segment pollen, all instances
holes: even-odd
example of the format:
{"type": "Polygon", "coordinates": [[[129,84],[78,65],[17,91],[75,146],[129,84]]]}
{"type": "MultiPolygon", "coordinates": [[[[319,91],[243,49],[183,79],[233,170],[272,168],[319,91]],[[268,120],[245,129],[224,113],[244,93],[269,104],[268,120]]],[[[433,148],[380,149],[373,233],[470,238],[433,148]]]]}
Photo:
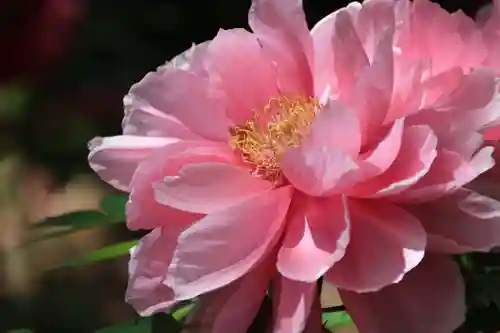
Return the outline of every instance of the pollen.
{"type": "Polygon", "coordinates": [[[279,165],[287,148],[298,147],[303,139],[308,133],[310,127],[321,107],[320,103],[315,98],[294,98],[280,97],[271,99],[261,112],[254,111],[251,119],[242,124],[230,128],[230,145],[239,152],[243,160],[252,167],[253,174],[270,181],[277,185],[282,184],[284,179],[279,165]]]}

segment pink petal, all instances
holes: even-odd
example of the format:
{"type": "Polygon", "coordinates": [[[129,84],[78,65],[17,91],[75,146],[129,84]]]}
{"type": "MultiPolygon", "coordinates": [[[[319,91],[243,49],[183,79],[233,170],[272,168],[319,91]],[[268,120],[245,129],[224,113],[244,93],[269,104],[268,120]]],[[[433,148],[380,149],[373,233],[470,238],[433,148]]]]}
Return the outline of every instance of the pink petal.
{"type": "Polygon", "coordinates": [[[355,159],[359,153],[361,146],[361,139],[360,126],[355,112],[340,102],[330,99],[321,111],[312,125],[307,139],[311,144],[316,145],[323,143],[338,148],[355,159]]]}
{"type": "Polygon", "coordinates": [[[99,175],[101,179],[118,189],[122,191],[130,191],[129,185],[133,175],[138,166],[153,150],[179,141],[178,139],[131,136],[120,136],[101,138],[94,138],[89,144],[90,152],[88,158],[90,167],[99,175]]]}
{"type": "Polygon", "coordinates": [[[153,184],[162,180],[167,176],[175,176],[182,167],[188,164],[208,162],[214,162],[231,163],[234,158],[231,150],[227,145],[205,142],[181,141],[165,147],[157,149],[146,158],[137,169],[131,181],[131,194],[126,207],[127,215],[127,226],[131,229],[150,229],[162,226],[172,228],[177,228],[190,225],[194,221],[201,219],[202,215],[179,210],[159,203],[155,200],[153,184]]]}
{"type": "MultiPolygon", "coordinates": [[[[124,99],[125,114],[122,124],[124,134],[129,135],[152,136],[181,138],[187,140],[194,139],[199,141],[200,137],[191,132],[188,128],[177,119],[166,113],[153,107],[146,101],[137,97],[133,94],[128,94],[124,99]]],[[[205,50],[209,42],[205,42],[198,45],[194,45],[189,49],[175,57],[163,67],[165,68],[189,70],[196,57],[197,54],[205,50]]]]}
{"type": "Polygon", "coordinates": [[[292,211],[282,246],[278,254],[277,267],[281,274],[290,279],[308,282],[314,282],[324,274],[332,265],[343,257],[349,238],[349,216],[344,198],[340,196],[328,198],[308,199],[304,196],[298,195],[294,198],[292,211]]]}
{"type": "Polygon", "coordinates": [[[373,292],[393,283],[399,282],[407,272],[414,268],[423,259],[426,242],[426,235],[418,220],[412,215],[401,208],[392,204],[381,201],[376,202],[350,199],[348,203],[351,220],[351,238],[345,256],[326,273],[325,278],[328,282],[340,288],[361,292],[373,292]],[[373,274],[376,270],[377,274],[373,274]]]}
{"type": "Polygon", "coordinates": [[[279,237],[291,198],[291,187],[283,187],[276,190],[268,192],[231,207],[209,215],[182,233],[171,265],[165,283],[173,288],[180,299],[188,299],[229,284],[245,274],[266,255],[279,237]]]}
{"type": "Polygon", "coordinates": [[[496,126],[496,127],[489,128],[484,135],[484,139],[487,140],[499,141],[500,139],[500,126],[496,126]]]}
{"type": "Polygon", "coordinates": [[[318,298],[316,287],[316,282],[307,283],[291,280],[284,277],[280,277],[276,284],[273,284],[273,301],[276,301],[278,305],[276,309],[273,333],[300,333],[304,332],[314,301],[318,298]]]}
{"type": "Polygon", "coordinates": [[[436,199],[453,192],[473,180],[481,174],[493,167],[494,161],[492,157],[493,147],[485,147],[478,151],[469,162],[457,153],[444,150],[440,151],[431,168],[427,174],[411,188],[400,194],[394,200],[400,202],[408,202],[415,203],[428,201],[436,199]]]}
{"type": "Polygon", "coordinates": [[[314,301],[311,307],[311,309],[307,323],[303,333],[324,333],[322,317],[322,310],[321,306],[320,299],[319,297],[315,297],[314,301]]]}
{"type": "Polygon", "coordinates": [[[223,98],[220,91],[216,90],[210,79],[198,73],[164,66],[159,68],[157,72],[152,72],[148,74],[138,83],[132,86],[129,93],[130,98],[136,99],[145,105],[160,111],[180,121],[194,133],[208,139],[219,141],[228,141],[228,128],[233,124],[227,117],[223,98]]]}
{"type": "Polygon", "coordinates": [[[286,152],[281,165],[284,175],[295,187],[313,196],[324,195],[352,183],[354,180],[352,176],[357,168],[353,158],[359,150],[360,138],[356,131],[359,130],[357,121],[354,114],[337,102],[330,101],[326,108],[320,112],[312,126],[309,134],[303,141],[300,147],[290,149],[286,152]],[[346,135],[353,136],[353,140],[350,144],[345,139],[346,135]],[[335,132],[338,126],[340,132],[335,132]]]}
{"type": "Polygon", "coordinates": [[[178,175],[171,177],[166,177],[164,181],[154,184],[156,199],[159,203],[178,209],[191,212],[207,214],[214,213],[229,206],[236,205],[249,199],[256,196],[261,195],[271,190],[273,186],[271,182],[258,178],[250,174],[249,170],[245,168],[223,163],[200,163],[198,164],[190,164],[181,168],[178,175]]]}
{"type": "Polygon", "coordinates": [[[262,302],[267,292],[267,289],[272,277],[275,273],[274,262],[275,258],[270,258],[258,265],[251,271],[236,281],[224,287],[201,296],[194,311],[193,317],[188,320],[184,327],[184,333],[191,333],[199,332],[208,333],[215,333],[226,332],[230,327],[231,333],[246,333],[251,324],[258,312],[262,302]]]}
{"type": "Polygon", "coordinates": [[[217,72],[220,88],[225,92],[228,114],[235,123],[242,123],[252,117],[252,112],[260,110],[269,102],[270,98],[278,96],[278,87],[275,69],[260,45],[256,35],[242,29],[235,29],[231,30],[221,30],[210,44],[206,61],[210,63],[210,68],[217,72]]]}
{"type": "Polygon", "coordinates": [[[149,316],[154,313],[166,310],[176,302],[173,290],[162,283],[165,276],[173,254],[176,244],[176,240],[179,234],[171,233],[166,232],[160,229],[155,229],[150,233],[143,237],[137,246],[131,250],[131,258],[129,264],[129,280],[126,295],[126,299],[127,303],[131,304],[141,316],[149,316]]]}
{"type": "Polygon", "coordinates": [[[393,46],[394,22],[392,26],[387,28],[380,40],[376,45],[374,57],[369,67],[365,68],[359,77],[354,88],[353,101],[348,105],[353,105],[358,113],[361,125],[361,130],[363,134],[363,142],[369,142],[376,131],[382,124],[387,115],[391,103],[394,86],[394,71],[393,46]]]}
{"type": "Polygon", "coordinates": [[[202,138],[196,135],[177,119],[154,108],[147,103],[128,94],[124,99],[125,115],[122,124],[124,135],[133,135],[151,137],[159,137],[176,138],[186,140],[201,140],[202,138]]]}
{"type": "Polygon", "coordinates": [[[373,149],[361,155],[358,163],[360,176],[358,181],[363,181],[381,174],[388,169],[399,155],[401,146],[404,126],[404,119],[399,119],[392,124],[387,133],[373,149]]]}
{"type": "Polygon", "coordinates": [[[338,89],[342,100],[350,101],[353,95],[356,82],[363,70],[369,66],[369,61],[358,36],[348,11],[342,10],[335,15],[335,27],[331,42],[331,46],[333,51],[334,67],[338,82],[338,89]]]}
{"type": "Polygon", "coordinates": [[[257,36],[262,47],[268,58],[276,64],[280,91],[285,95],[294,96],[312,96],[314,92],[311,70],[314,68],[312,50],[312,43],[302,7],[302,0],[253,0],[249,15],[249,22],[250,26],[257,36]]]}
{"type": "Polygon", "coordinates": [[[301,147],[289,149],[283,159],[281,167],[284,174],[294,187],[312,196],[331,195],[336,189],[346,187],[355,181],[354,172],[358,167],[351,157],[339,150],[330,146],[314,147],[309,147],[304,144],[301,147]]]}
{"type": "MultiPolygon", "coordinates": [[[[430,237],[429,248],[434,251],[450,253],[460,253],[476,251],[488,251],[492,248],[500,245],[500,202],[496,200],[500,198],[497,189],[486,184],[480,187],[482,194],[466,189],[460,189],[455,193],[433,202],[407,207],[411,212],[420,219],[424,228],[430,237]]],[[[470,186],[475,187],[478,182],[477,180],[470,186]]]]}
{"type": "MultiPolygon", "coordinates": [[[[337,91],[337,79],[335,74],[334,59],[334,48],[332,45],[332,38],[334,30],[336,17],[338,10],[326,16],[317,23],[316,24],[311,31],[311,34],[313,41],[315,60],[314,76],[315,84],[316,96],[321,96],[325,90],[337,91]]],[[[330,94],[326,97],[331,97],[330,94]]]]}
{"type": "Polygon", "coordinates": [[[399,155],[389,169],[384,173],[363,183],[357,184],[350,194],[355,196],[382,197],[390,195],[396,195],[407,188],[414,184],[426,174],[430,168],[437,154],[437,138],[429,127],[423,126],[413,126],[405,129],[399,155]]]}
{"type": "Polygon", "coordinates": [[[341,290],[341,296],[346,307],[360,332],[383,333],[436,333],[453,332],[465,319],[466,308],[465,303],[465,293],[463,281],[459,269],[452,259],[444,256],[428,254],[426,258],[399,283],[394,284],[374,293],[358,293],[341,290]]]}

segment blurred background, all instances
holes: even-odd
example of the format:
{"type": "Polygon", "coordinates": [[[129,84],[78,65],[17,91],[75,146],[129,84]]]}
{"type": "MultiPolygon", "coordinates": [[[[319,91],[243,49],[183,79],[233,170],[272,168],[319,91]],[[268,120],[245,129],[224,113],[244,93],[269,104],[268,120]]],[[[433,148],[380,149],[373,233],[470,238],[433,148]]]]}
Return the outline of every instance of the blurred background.
{"type": "MultiPolygon", "coordinates": [[[[76,232],[60,233],[58,237],[49,237],[34,226],[45,218],[70,212],[97,209],[103,197],[114,192],[94,176],[87,165],[87,143],[93,136],[119,135],[122,112],[122,98],[132,83],[191,45],[212,38],[220,28],[247,27],[247,16],[250,0],[124,0],[116,1],[90,0],[0,0],[0,189],[0,333],[25,326],[36,332],[92,332],[98,328],[134,318],[134,312],[124,301],[127,257],[122,257],[71,268],[51,269],[89,252],[117,242],[130,240],[138,236],[126,230],[123,224],[110,224],[104,228],[83,228],[76,232]]],[[[304,0],[310,25],[334,10],[346,5],[348,1],[328,0],[304,0]]],[[[462,9],[471,16],[488,1],[473,0],[465,1],[448,0],[439,2],[448,10],[462,9]]]]}

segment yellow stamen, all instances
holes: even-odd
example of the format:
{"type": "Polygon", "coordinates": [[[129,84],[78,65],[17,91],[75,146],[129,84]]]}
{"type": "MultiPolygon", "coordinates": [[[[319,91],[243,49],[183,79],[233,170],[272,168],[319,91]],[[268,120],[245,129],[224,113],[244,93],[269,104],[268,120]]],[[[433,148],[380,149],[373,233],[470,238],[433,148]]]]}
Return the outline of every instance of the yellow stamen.
{"type": "Polygon", "coordinates": [[[252,118],[244,123],[230,128],[230,143],[232,147],[239,151],[244,161],[253,166],[254,174],[278,184],[282,182],[283,178],[280,169],[280,162],[287,148],[299,146],[303,138],[307,134],[310,127],[320,109],[320,103],[315,98],[294,98],[281,97],[271,99],[260,113],[254,112],[252,118]]]}

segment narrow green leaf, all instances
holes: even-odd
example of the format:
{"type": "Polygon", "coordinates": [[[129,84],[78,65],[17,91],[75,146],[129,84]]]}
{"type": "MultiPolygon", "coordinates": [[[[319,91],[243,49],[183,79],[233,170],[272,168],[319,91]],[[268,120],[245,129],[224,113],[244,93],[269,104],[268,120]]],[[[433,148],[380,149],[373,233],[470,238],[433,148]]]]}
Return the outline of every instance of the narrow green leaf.
{"type": "Polygon", "coordinates": [[[6,333],[32,333],[33,331],[29,329],[25,328],[19,328],[21,329],[16,329],[10,330],[6,333]]]}
{"type": "Polygon", "coordinates": [[[102,211],[106,214],[115,219],[118,219],[124,222],[126,218],[125,213],[125,206],[128,199],[128,195],[124,194],[118,194],[116,195],[111,195],[103,198],[100,204],[102,211]]]}
{"type": "Polygon", "coordinates": [[[335,328],[336,329],[342,326],[354,324],[351,318],[347,312],[345,311],[338,311],[336,312],[325,312],[322,314],[322,318],[324,326],[329,330],[333,332],[335,328]]]}
{"type": "Polygon", "coordinates": [[[88,210],[84,211],[77,211],[53,217],[50,217],[40,222],[33,225],[33,228],[37,229],[41,228],[50,227],[68,227],[80,229],[93,227],[99,225],[106,223],[111,219],[108,216],[99,211],[88,210]]]}
{"type": "Polygon", "coordinates": [[[52,269],[56,269],[66,267],[72,267],[86,265],[101,261],[108,260],[123,256],[128,254],[130,249],[137,244],[138,240],[133,240],[131,241],[127,241],[111,245],[88,253],[81,257],[75,260],[69,262],[60,266],[55,267],[52,269]]]}
{"type": "Polygon", "coordinates": [[[146,318],[141,318],[133,323],[127,323],[116,325],[109,326],[95,331],[95,333],[150,333],[152,328],[152,317],[146,318]]]}
{"type": "Polygon", "coordinates": [[[191,304],[187,304],[179,308],[172,313],[171,314],[172,316],[175,320],[180,321],[184,320],[184,319],[194,307],[196,305],[193,303],[189,303],[191,304]]]}

